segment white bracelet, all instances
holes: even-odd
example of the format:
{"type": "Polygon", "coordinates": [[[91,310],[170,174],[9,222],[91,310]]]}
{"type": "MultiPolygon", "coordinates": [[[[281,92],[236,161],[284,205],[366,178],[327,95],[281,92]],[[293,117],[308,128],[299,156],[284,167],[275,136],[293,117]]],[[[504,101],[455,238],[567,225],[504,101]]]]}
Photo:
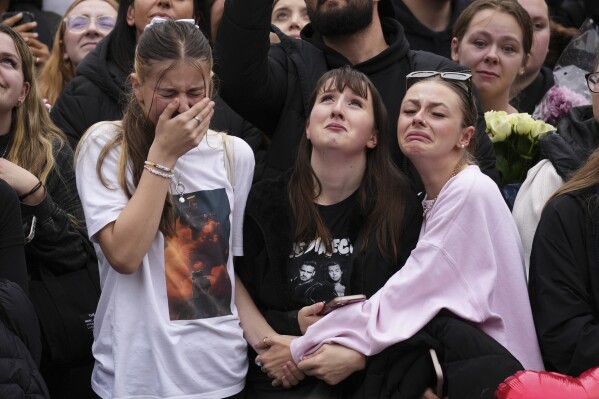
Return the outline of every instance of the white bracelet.
{"type": "Polygon", "coordinates": [[[169,173],[164,173],[157,170],[151,168],[147,166],[144,166],[144,169],[157,176],[168,179],[172,179],[174,175],[175,174],[169,173]]]}

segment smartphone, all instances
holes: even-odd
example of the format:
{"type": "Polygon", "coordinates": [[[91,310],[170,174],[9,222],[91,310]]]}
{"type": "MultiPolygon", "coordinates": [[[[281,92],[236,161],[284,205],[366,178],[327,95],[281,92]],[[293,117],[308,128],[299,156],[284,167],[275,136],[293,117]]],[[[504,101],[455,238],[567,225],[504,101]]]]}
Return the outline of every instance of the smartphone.
{"type": "Polygon", "coordinates": [[[341,297],[337,297],[333,299],[326,303],[322,311],[317,315],[325,315],[338,308],[352,303],[361,302],[366,300],[366,296],[362,294],[357,295],[350,295],[341,297]]]}
{"type": "Polygon", "coordinates": [[[16,15],[21,13],[23,14],[22,19],[17,22],[14,26],[36,21],[35,20],[35,16],[32,12],[26,11],[11,11],[9,12],[5,12],[1,14],[0,15],[0,22],[1,22],[16,15]]]}

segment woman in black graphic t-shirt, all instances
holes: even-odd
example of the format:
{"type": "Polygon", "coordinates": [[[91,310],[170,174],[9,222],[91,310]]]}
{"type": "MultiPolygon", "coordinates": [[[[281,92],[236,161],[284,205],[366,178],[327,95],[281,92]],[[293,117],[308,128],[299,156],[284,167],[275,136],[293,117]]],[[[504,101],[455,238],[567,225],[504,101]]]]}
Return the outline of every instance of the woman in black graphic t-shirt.
{"type": "MultiPolygon", "coordinates": [[[[420,203],[409,187],[406,178],[391,162],[388,155],[388,138],[386,134],[387,115],[378,93],[366,76],[347,67],[327,72],[319,81],[310,102],[310,114],[294,168],[284,177],[260,182],[253,187],[248,199],[244,229],[244,256],[236,262],[236,271],[270,325],[280,334],[297,336],[304,332],[312,315],[297,314],[304,305],[316,303],[312,309],[315,313],[322,308],[321,301],[326,301],[340,294],[342,285],[332,284],[327,264],[337,263],[343,276],[343,295],[363,293],[369,296],[378,290],[392,274],[402,266],[417,240],[421,221],[420,203]],[[309,280],[302,281],[301,266],[309,263],[314,265],[302,274],[304,278],[310,273],[309,280]]],[[[270,378],[255,366],[251,365],[246,380],[247,398],[281,397],[284,387],[272,387],[270,378]]],[[[309,376],[291,389],[284,390],[284,398],[338,397],[338,389],[309,376]]],[[[364,362],[362,355],[357,355],[355,369],[361,368],[364,362]]],[[[250,361],[257,355],[250,349],[250,361]]]]}

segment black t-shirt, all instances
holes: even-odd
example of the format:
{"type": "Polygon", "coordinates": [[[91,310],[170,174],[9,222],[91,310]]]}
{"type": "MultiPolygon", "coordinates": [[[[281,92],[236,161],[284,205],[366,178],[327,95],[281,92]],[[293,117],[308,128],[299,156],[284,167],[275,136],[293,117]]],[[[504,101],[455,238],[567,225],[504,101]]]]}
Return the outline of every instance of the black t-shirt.
{"type": "Polygon", "coordinates": [[[351,273],[351,257],[354,250],[353,243],[356,238],[350,227],[350,217],[355,208],[358,194],[354,193],[346,199],[336,204],[327,206],[318,206],[322,220],[331,233],[332,237],[332,253],[327,253],[326,247],[320,238],[307,242],[296,242],[287,264],[288,279],[292,297],[301,304],[306,305],[329,300],[337,296],[343,296],[348,294],[347,290],[349,287],[348,280],[351,273]]]}

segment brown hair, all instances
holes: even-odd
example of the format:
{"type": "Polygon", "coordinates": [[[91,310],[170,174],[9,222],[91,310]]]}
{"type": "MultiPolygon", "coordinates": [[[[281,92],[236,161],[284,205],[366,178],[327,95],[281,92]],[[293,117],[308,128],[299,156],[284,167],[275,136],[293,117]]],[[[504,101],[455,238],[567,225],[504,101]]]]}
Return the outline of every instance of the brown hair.
{"type": "MultiPolygon", "coordinates": [[[[401,228],[405,208],[404,204],[405,192],[409,186],[407,178],[392,162],[389,155],[388,119],[386,109],[376,88],[364,74],[347,66],[326,72],[318,82],[310,100],[308,112],[310,113],[319,94],[328,90],[335,90],[341,92],[346,88],[365,99],[371,98],[378,143],[375,148],[366,149],[366,169],[361,183],[358,189],[358,201],[362,214],[365,218],[365,226],[362,230],[364,239],[361,251],[367,249],[369,234],[375,232],[379,248],[385,259],[391,262],[398,261],[402,233],[401,228]]],[[[317,205],[314,201],[320,194],[322,186],[311,165],[312,145],[304,133],[301,140],[293,172],[289,184],[289,199],[295,224],[295,240],[310,240],[318,237],[322,239],[328,252],[332,251],[332,236],[320,216],[317,205]]]]}
{"type": "Polygon", "coordinates": [[[55,164],[53,145],[65,146],[65,137],[61,130],[56,127],[52,121],[40,95],[36,79],[33,58],[27,45],[19,34],[6,25],[0,24],[0,32],[8,35],[12,40],[21,59],[21,68],[24,82],[28,82],[30,86],[29,92],[21,104],[13,108],[11,114],[11,125],[10,129],[12,136],[10,148],[6,158],[10,161],[29,171],[45,183],[55,164]]]}
{"type": "MultiPolygon", "coordinates": [[[[63,17],[57,28],[49,58],[45,65],[39,74],[38,79],[41,93],[52,105],[56,100],[67,83],[75,77],[75,67],[70,59],[64,59],[65,48],[64,39],[66,28],[66,24],[63,17]]],[[[87,0],[75,0],[67,9],[64,17],[68,17],[70,12],[77,6],[87,0]]],[[[101,0],[110,4],[116,11],[118,7],[118,3],[114,0],[101,0]]]]}
{"type": "Polygon", "coordinates": [[[525,56],[531,52],[533,41],[532,21],[527,11],[515,0],[476,0],[467,7],[460,15],[456,21],[453,28],[453,36],[461,42],[473,18],[478,12],[489,9],[498,11],[512,16],[516,20],[522,31],[523,38],[522,43],[525,56]]]}
{"type": "MultiPolygon", "coordinates": [[[[134,71],[142,85],[150,75],[156,62],[171,61],[171,65],[162,72],[162,76],[169,70],[179,63],[188,62],[196,66],[198,70],[205,70],[208,75],[206,85],[208,87],[207,96],[212,96],[212,85],[209,74],[212,68],[212,53],[208,40],[196,26],[187,22],[168,21],[147,27],[140,37],[134,58],[134,71]]],[[[122,130],[104,147],[100,153],[96,169],[103,184],[108,186],[101,174],[101,169],[104,159],[109,151],[114,147],[120,145],[121,149],[118,168],[119,184],[129,198],[133,195],[128,188],[126,179],[129,166],[132,173],[133,185],[138,185],[149,150],[154,138],[155,127],[134,95],[130,92],[122,123],[122,130]]],[[[175,211],[171,195],[167,195],[160,224],[160,231],[167,236],[175,235],[175,211]]]]}

